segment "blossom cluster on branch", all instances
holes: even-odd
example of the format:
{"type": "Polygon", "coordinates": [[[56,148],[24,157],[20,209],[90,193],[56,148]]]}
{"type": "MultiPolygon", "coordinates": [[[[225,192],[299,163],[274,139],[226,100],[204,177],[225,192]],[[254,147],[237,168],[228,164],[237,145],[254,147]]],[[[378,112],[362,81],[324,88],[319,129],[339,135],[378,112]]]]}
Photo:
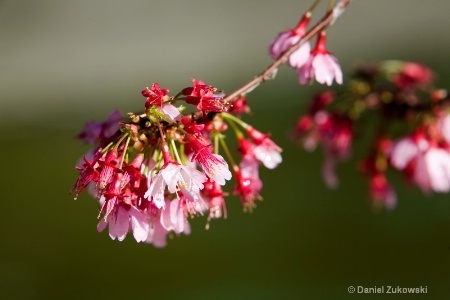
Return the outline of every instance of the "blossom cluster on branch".
{"type": "Polygon", "coordinates": [[[396,193],[386,176],[389,169],[399,170],[408,182],[419,187],[425,193],[450,191],[450,99],[446,90],[434,87],[434,74],[428,67],[415,62],[385,61],[356,67],[351,78],[343,88],[323,91],[314,96],[307,112],[299,118],[294,134],[307,150],[314,150],[318,144],[323,146],[325,159],[322,170],[325,181],[329,187],[335,187],[338,182],[335,172],[336,162],[349,158],[355,137],[369,137],[371,145],[366,157],[360,164],[360,170],[367,174],[369,179],[368,187],[374,206],[379,207],[394,208],[397,201],[396,193]]]}
{"type": "Polygon", "coordinates": [[[209,220],[226,216],[225,193],[222,188],[234,173],[236,184],[232,192],[239,195],[245,210],[252,210],[255,206],[255,200],[260,199],[262,184],[258,171],[261,164],[272,170],[281,162],[281,149],[267,136],[241,120],[238,116],[248,110],[245,98],[227,102],[217,89],[200,81],[193,80],[193,85],[182,90],[174,96],[169,96],[169,89],[163,89],[156,83],[141,92],[145,99],[145,114],[128,113],[128,120],[122,120],[122,115],[116,111],[111,113],[105,122],[89,122],[79,137],[87,143],[96,145],[79,164],[80,175],[72,189],[77,196],[87,188],[92,196],[99,200],[100,208],[98,230],[102,232],[108,225],[110,238],[123,240],[130,230],[138,242],[146,242],[158,247],[165,247],[167,235],[172,232],[177,234],[190,232],[189,217],[206,214],[209,220]],[[231,126],[239,145],[239,163],[235,163],[223,133],[231,126]],[[195,106],[193,113],[182,115],[188,106],[195,106]],[[225,153],[228,161],[219,152],[225,153]]]}

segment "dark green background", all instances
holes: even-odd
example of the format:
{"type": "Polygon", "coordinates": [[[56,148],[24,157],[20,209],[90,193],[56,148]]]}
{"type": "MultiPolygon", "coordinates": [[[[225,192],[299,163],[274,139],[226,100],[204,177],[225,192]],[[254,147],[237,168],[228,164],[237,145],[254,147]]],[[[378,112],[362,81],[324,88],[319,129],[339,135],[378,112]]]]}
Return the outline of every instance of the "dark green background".
{"type": "MultiPolygon", "coordinates": [[[[141,110],[144,100],[139,91],[156,81],[174,93],[190,84],[190,78],[202,79],[229,92],[249,79],[270,63],[265,49],[277,32],[294,25],[310,3],[306,1],[196,1],[0,1],[0,123],[1,127],[0,276],[0,299],[367,299],[450,299],[450,200],[448,195],[423,196],[416,188],[406,188],[398,174],[390,174],[397,188],[399,203],[395,211],[373,211],[368,195],[366,178],[354,169],[367,144],[358,143],[351,161],[338,167],[341,184],[334,192],[326,188],[320,175],[321,151],[309,154],[288,140],[289,132],[313,91],[322,87],[299,87],[294,70],[282,67],[276,80],[263,85],[248,97],[254,113],[246,119],[264,132],[271,131],[273,139],[283,147],[283,165],[272,171],[262,170],[264,200],[252,214],[243,214],[238,198],[228,198],[228,220],[215,220],[209,231],[204,230],[205,218],[192,220],[193,231],[190,236],[175,237],[164,250],[136,243],[130,235],[124,242],[111,241],[106,233],[97,234],[97,204],[86,195],[74,202],[68,192],[77,175],[73,164],[89,149],[73,139],[87,120],[103,119],[112,109],[141,110]],[[347,287],[359,285],[369,287],[388,285],[407,287],[428,286],[428,295],[374,295],[348,294],[347,287]]],[[[329,32],[329,47],[340,60],[346,72],[356,60],[400,59],[415,60],[428,64],[440,74],[438,85],[450,87],[449,55],[450,41],[448,12],[450,5],[447,1],[378,1],[360,0],[355,2],[329,32]]]]}

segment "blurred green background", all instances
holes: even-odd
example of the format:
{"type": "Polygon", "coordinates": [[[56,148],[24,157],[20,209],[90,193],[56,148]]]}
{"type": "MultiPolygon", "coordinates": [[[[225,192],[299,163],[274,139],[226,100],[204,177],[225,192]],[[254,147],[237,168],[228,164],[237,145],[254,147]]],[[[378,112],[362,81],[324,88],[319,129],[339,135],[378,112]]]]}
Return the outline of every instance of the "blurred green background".
{"type": "MultiPolygon", "coordinates": [[[[0,299],[367,299],[450,299],[450,200],[448,195],[423,196],[417,189],[404,187],[400,177],[392,173],[400,202],[393,212],[373,212],[368,195],[366,178],[355,170],[356,161],[364,155],[365,143],[358,144],[351,162],[339,166],[340,187],[333,192],[326,188],[320,175],[321,151],[310,154],[288,140],[289,131],[313,92],[323,87],[299,87],[294,70],[283,67],[275,80],[263,85],[249,96],[253,114],[246,119],[263,131],[271,131],[273,139],[284,148],[284,164],[272,171],[262,170],[264,199],[253,214],[244,214],[237,197],[228,199],[228,219],[214,221],[209,231],[204,230],[206,219],[194,219],[191,236],[175,237],[163,250],[136,243],[130,235],[124,242],[111,241],[106,233],[97,234],[97,204],[85,194],[76,203],[68,192],[77,177],[74,164],[89,148],[73,139],[88,120],[103,120],[111,110],[119,107],[123,112],[141,110],[144,100],[139,91],[155,81],[175,93],[196,78],[230,92],[258,73],[270,62],[266,48],[279,31],[295,25],[311,1],[236,1],[87,1],[0,1],[0,135],[2,159],[0,214],[0,299]],[[370,287],[388,285],[406,287],[427,286],[428,293],[419,295],[374,295],[348,294],[348,286],[370,287]]],[[[450,1],[360,0],[353,2],[340,20],[329,31],[329,46],[347,72],[357,60],[403,59],[424,62],[440,74],[438,85],[450,87],[449,53],[450,49],[450,1]]],[[[318,10],[323,12],[327,3],[321,3],[318,10]]]]}

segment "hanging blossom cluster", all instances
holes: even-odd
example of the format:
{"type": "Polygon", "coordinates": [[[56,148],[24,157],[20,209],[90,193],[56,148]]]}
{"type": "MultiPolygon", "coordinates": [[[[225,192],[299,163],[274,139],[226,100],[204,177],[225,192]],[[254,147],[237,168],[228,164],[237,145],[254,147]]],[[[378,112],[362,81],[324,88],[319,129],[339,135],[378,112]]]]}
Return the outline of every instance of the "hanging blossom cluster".
{"type": "Polygon", "coordinates": [[[280,148],[268,137],[237,117],[249,109],[244,97],[227,103],[217,89],[200,81],[193,80],[193,85],[184,89],[174,96],[169,96],[169,90],[163,89],[156,83],[141,92],[145,99],[145,114],[129,113],[126,119],[117,111],[112,112],[104,123],[88,122],[78,137],[87,143],[96,145],[83,159],[76,168],[81,172],[72,190],[76,198],[86,189],[100,204],[98,230],[102,231],[108,226],[110,238],[122,241],[131,230],[137,242],[150,243],[157,247],[166,246],[166,236],[171,232],[178,234],[190,232],[189,217],[206,214],[208,225],[211,219],[226,217],[225,199],[228,194],[221,189],[234,173],[236,184],[232,193],[239,195],[245,210],[252,210],[255,206],[255,200],[261,199],[260,192],[263,185],[258,171],[261,164],[272,170],[282,161],[280,148]],[[235,163],[223,133],[231,126],[239,144],[239,163],[235,163]],[[194,112],[183,115],[183,111],[190,105],[196,106],[194,112]],[[228,162],[222,157],[221,152],[225,152],[228,162]]]}
{"type": "Polygon", "coordinates": [[[302,143],[306,150],[314,150],[319,144],[323,147],[325,155],[323,167],[323,176],[328,186],[334,187],[339,183],[335,174],[336,162],[349,158],[355,137],[370,138],[371,144],[366,158],[361,161],[360,169],[368,175],[368,184],[371,197],[375,206],[390,209],[395,207],[397,200],[396,192],[388,180],[387,172],[391,169],[400,171],[408,183],[418,186],[426,195],[435,192],[450,192],[450,98],[445,90],[436,88],[434,84],[434,73],[427,67],[415,62],[385,61],[383,62],[357,66],[354,71],[351,79],[343,89],[323,91],[314,96],[307,112],[298,119],[294,134],[302,143]]]}
{"type": "MultiPolygon", "coordinates": [[[[118,111],[112,112],[105,122],[88,122],[78,138],[94,146],[76,165],[79,175],[72,189],[76,199],[85,190],[99,202],[98,231],[108,229],[110,238],[123,241],[130,230],[137,242],[150,243],[157,247],[165,247],[168,234],[190,234],[190,217],[205,215],[207,229],[211,220],[228,216],[225,199],[231,194],[238,195],[246,212],[254,209],[256,200],[263,199],[260,194],[263,184],[259,176],[260,165],[272,169],[282,162],[281,148],[270,139],[268,134],[264,134],[242,120],[241,115],[249,112],[246,95],[260,84],[275,77],[277,69],[287,61],[290,66],[296,69],[301,84],[311,83],[315,80],[322,84],[342,83],[342,73],[338,61],[326,48],[326,28],[335,22],[351,1],[341,0],[334,7],[329,7],[324,17],[307,31],[313,10],[319,1],[317,0],[302,18],[296,28],[280,33],[270,45],[269,52],[274,61],[261,73],[230,94],[224,94],[212,86],[193,79],[193,85],[183,89],[173,96],[169,95],[169,90],[162,88],[156,83],[142,91],[145,101],[145,111],[141,113],[129,113],[125,117],[118,111]],[[224,134],[230,128],[238,143],[238,149],[230,149],[224,134]],[[227,191],[222,188],[234,177],[234,188],[227,191]],[[317,36],[316,45],[312,50],[308,41],[317,36]]],[[[345,151],[337,153],[333,155],[343,156],[345,151]]],[[[330,130],[330,148],[333,143],[330,130]]]]}

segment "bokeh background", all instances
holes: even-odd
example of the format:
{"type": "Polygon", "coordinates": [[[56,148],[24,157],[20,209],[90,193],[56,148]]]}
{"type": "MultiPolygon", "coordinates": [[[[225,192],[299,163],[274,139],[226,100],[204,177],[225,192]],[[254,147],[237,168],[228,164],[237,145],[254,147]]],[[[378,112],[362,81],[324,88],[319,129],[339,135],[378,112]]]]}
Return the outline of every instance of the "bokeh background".
{"type": "MultiPolygon", "coordinates": [[[[266,48],[278,32],[296,24],[300,16],[310,5],[310,1],[276,0],[115,1],[20,0],[0,2],[0,150],[1,154],[0,249],[0,299],[329,299],[402,298],[402,295],[376,295],[348,294],[348,286],[370,287],[388,285],[406,287],[427,286],[428,294],[407,295],[407,299],[450,299],[450,195],[425,196],[416,189],[406,188],[398,174],[390,174],[397,187],[399,202],[395,211],[374,211],[369,200],[366,179],[354,169],[364,152],[364,142],[358,144],[350,161],[339,166],[340,187],[333,192],[325,188],[320,175],[321,151],[307,153],[288,139],[288,134],[312,93],[323,87],[300,87],[293,69],[283,67],[274,81],[262,85],[248,97],[254,113],[246,119],[263,131],[271,131],[273,139],[284,148],[284,164],[272,171],[262,170],[264,199],[253,214],[243,214],[238,198],[228,199],[228,220],[215,220],[209,231],[204,230],[205,219],[194,219],[192,235],[175,237],[164,250],[136,243],[130,235],[124,242],[111,241],[106,233],[97,234],[97,204],[85,194],[76,201],[67,193],[78,176],[73,164],[89,149],[73,138],[88,120],[102,120],[116,107],[124,112],[142,110],[144,99],[139,92],[154,81],[175,92],[191,83],[191,78],[201,79],[230,93],[271,63],[266,48]]],[[[388,59],[414,60],[428,65],[440,74],[438,85],[450,88],[449,54],[450,50],[450,1],[360,0],[353,2],[340,20],[329,31],[328,45],[348,73],[354,62],[388,59]]],[[[323,2],[318,9],[316,20],[327,5],[323,2]]]]}

